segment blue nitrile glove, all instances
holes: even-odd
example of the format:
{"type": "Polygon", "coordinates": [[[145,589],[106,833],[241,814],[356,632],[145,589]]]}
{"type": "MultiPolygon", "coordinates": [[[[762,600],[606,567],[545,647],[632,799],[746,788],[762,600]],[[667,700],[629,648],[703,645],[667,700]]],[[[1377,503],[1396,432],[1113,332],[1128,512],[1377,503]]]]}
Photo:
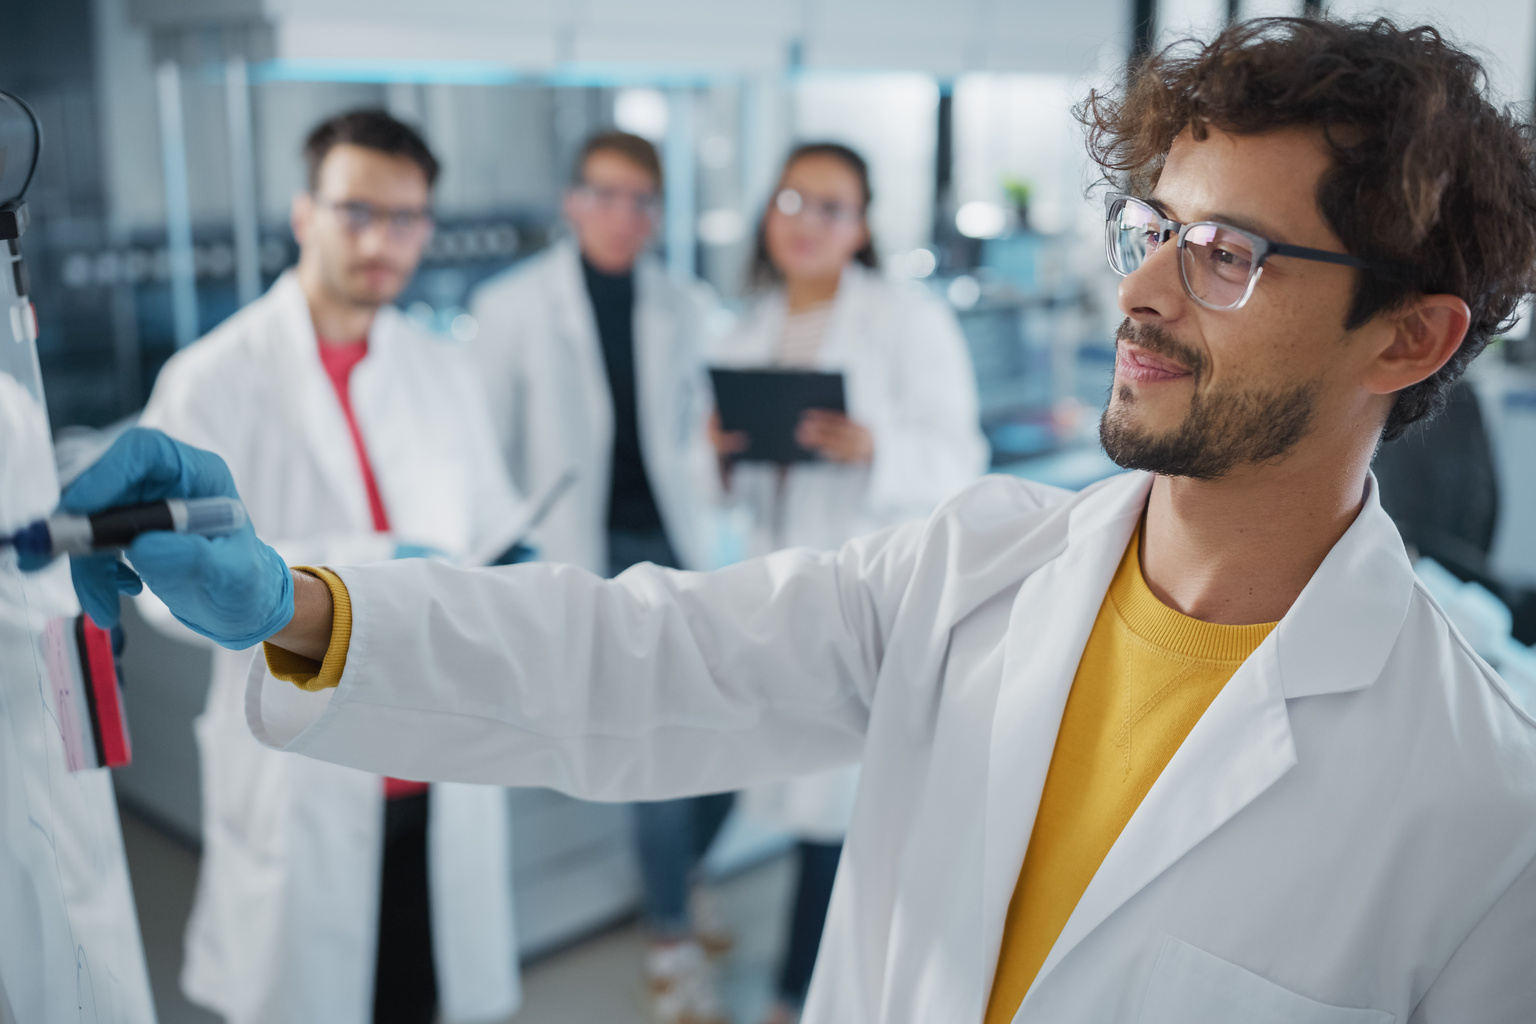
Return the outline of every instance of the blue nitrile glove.
{"type": "MultiPolygon", "coordinates": [[[[282,557],[258,538],[249,522],[235,533],[213,537],[157,531],[139,536],[126,551],[132,569],[111,552],[71,557],[71,572],[82,607],[99,626],[110,627],[118,621],[118,591],[136,595],[145,582],[185,626],[225,647],[237,650],[248,648],[278,632],[291,620],[294,610],[291,574],[282,557]]],[[[70,512],[88,514],[118,506],[167,498],[239,497],[227,465],[215,454],[177,442],[159,431],[137,428],[125,432],[104,455],[65,490],[60,506],[70,512]]]]}
{"type": "Polygon", "coordinates": [[[504,566],[535,561],[540,557],[537,549],[527,544],[521,543],[516,543],[500,555],[491,565],[496,566],[504,566]]]}
{"type": "Polygon", "coordinates": [[[451,557],[445,552],[439,549],[429,546],[406,542],[399,542],[393,554],[394,559],[422,558],[446,562],[451,561],[451,557]]]}

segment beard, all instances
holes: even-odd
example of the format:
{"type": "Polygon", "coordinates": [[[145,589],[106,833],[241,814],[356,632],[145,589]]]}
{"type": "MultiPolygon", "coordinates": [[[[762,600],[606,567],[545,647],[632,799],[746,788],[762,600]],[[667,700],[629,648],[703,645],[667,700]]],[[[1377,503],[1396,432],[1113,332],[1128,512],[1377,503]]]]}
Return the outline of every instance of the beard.
{"type": "Polygon", "coordinates": [[[1237,467],[1279,460],[1312,430],[1319,384],[1308,382],[1265,389],[1232,386],[1202,390],[1200,386],[1209,369],[1205,358],[1158,327],[1135,323],[1127,318],[1116,332],[1117,340],[1129,341],[1152,353],[1176,360],[1190,370],[1195,387],[1188,411],[1181,424],[1157,434],[1135,424],[1132,410],[1137,399],[1132,387],[1113,383],[1111,399],[1100,423],[1100,441],[1108,457],[1122,468],[1149,471],[1159,475],[1207,480],[1218,479],[1237,467]]]}
{"type": "Polygon", "coordinates": [[[318,255],[321,280],[332,298],[357,308],[375,308],[392,302],[404,289],[410,278],[409,267],[403,267],[396,261],[385,259],[349,259],[344,254],[330,252],[322,248],[318,255]],[[372,270],[382,270],[391,272],[392,277],[380,286],[369,280],[368,272],[372,270]]]}

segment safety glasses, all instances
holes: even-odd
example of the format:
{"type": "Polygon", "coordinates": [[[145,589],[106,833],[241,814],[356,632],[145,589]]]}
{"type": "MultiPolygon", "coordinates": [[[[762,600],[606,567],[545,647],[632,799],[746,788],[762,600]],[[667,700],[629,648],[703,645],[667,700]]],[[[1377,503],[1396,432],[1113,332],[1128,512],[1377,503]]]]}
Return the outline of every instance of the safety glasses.
{"type": "Polygon", "coordinates": [[[608,212],[620,210],[641,217],[654,218],[660,214],[662,206],[661,197],[651,192],[638,192],[584,182],[577,186],[577,192],[587,200],[594,208],[608,212]]]}
{"type": "Polygon", "coordinates": [[[1119,192],[1106,196],[1106,241],[1109,265],[1119,274],[1126,277],[1141,267],[1157,249],[1171,239],[1175,240],[1183,284],[1188,294],[1201,306],[1220,311],[1241,309],[1253,293],[1267,258],[1282,256],[1392,273],[1394,269],[1350,255],[1272,241],[1240,228],[1213,221],[1182,223],[1165,218],[1147,202],[1119,192]]]}
{"type": "Polygon", "coordinates": [[[839,201],[820,198],[803,193],[795,188],[781,188],[773,197],[773,205],[779,214],[792,218],[804,216],[823,226],[839,226],[856,224],[863,216],[863,209],[839,201]]]}
{"type": "Polygon", "coordinates": [[[433,227],[433,217],[429,210],[406,208],[390,208],[359,201],[337,201],[317,198],[315,203],[336,215],[349,234],[358,235],[365,233],[377,224],[383,226],[391,239],[402,241],[418,241],[433,227]]]}

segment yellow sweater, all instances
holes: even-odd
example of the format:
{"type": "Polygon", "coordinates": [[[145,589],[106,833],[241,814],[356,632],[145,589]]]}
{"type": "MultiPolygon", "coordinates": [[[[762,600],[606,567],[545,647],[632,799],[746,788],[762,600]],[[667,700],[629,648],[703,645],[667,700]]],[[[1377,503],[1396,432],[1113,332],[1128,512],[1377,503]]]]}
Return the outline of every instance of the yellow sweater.
{"type": "Polygon", "coordinates": [[[292,683],[302,689],[315,692],[339,685],[349,649],[352,615],[349,593],[338,575],[325,567],[293,566],[297,570],[316,576],[326,583],[332,597],[333,609],[331,640],[322,662],[317,662],[269,643],[263,644],[265,658],[270,671],[275,678],[292,683]]]}
{"type": "Polygon", "coordinates": [[[1145,795],[1201,715],[1237,669],[1275,625],[1210,625],[1164,606],[1148,588],[1140,570],[1138,536],[1133,536],[1096,618],[1069,695],[1022,869],[1009,907],[985,1024],[1009,1023],[1094,874],[1145,795]]]}

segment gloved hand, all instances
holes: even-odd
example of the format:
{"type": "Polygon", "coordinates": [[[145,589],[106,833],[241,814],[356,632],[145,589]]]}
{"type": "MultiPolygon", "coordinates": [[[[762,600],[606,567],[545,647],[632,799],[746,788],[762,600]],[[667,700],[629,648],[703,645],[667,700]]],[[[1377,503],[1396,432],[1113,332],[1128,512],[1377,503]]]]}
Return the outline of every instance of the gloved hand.
{"type": "MultiPolygon", "coordinates": [[[[185,626],[225,647],[237,650],[248,648],[280,631],[294,614],[291,572],[281,557],[258,538],[249,522],[237,532],[213,538],[159,531],[139,536],[126,551],[132,569],[113,552],[71,557],[71,572],[82,607],[98,625],[108,629],[119,619],[118,592],[138,594],[145,582],[185,626]]],[[[159,431],[137,428],[126,431],[102,457],[63,492],[61,508],[85,515],[115,506],[175,497],[239,496],[226,464],[217,455],[176,441],[159,431]]]]}
{"type": "Polygon", "coordinates": [[[525,563],[539,560],[539,552],[537,548],[524,543],[517,543],[501,554],[491,565],[496,566],[502,566],[525,563]]]}

